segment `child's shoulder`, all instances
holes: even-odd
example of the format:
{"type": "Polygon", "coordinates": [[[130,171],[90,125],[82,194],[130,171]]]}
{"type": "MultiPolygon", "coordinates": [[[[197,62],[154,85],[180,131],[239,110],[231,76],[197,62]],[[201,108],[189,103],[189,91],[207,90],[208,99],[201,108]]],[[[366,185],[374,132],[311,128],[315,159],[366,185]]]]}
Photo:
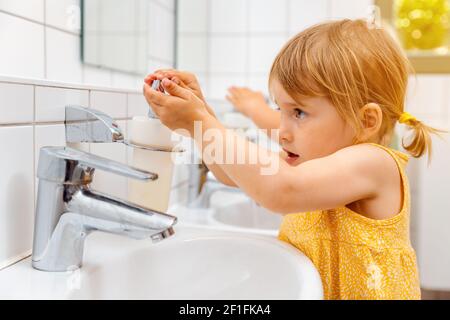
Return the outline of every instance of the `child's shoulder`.
{"type": "Polygon", "coordinates": [[[402,172],[399,159],[396,151],[380,145],[365,143],[344,148],[338,151],[343,159],[347,159],[350,163],[352,173],[361,177],[363,182],[370,187],[371,192],[370,196],[358,200],[353,203],[346,205],[351,209],[356,212],[369,218],[376,219],[385,219],[390,218],[401,210],[403,198],[402,177],[402,172]]]}
{"type": "Polygon", "coordinates": [[[360,161],[364,163],[380,165],[385,162],[396,163],[395,158],[396,151],[387,147],[378,144],[372,143],[361,143],[342,148],[335,153],[336,155],[357,161],[360,161]]]}
{"type": "Polygon", "coordinates": [[[343,160],[348,162],[359,172],[363,174],[367,174],[374,177],[376,180],[385,181],[393,176],[396,181],[400,174],[396,156],[397,158],[397,153],[393,150],[377,144],[371,143],[362,143],[343,148],[336,152],[336,155],[343,160]]]}

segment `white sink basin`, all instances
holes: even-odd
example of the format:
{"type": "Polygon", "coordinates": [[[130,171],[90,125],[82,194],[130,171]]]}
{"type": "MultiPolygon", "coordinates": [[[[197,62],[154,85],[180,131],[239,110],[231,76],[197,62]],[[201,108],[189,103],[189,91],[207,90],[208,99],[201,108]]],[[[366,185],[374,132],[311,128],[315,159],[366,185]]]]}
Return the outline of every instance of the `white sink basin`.
{"type": "Polygon", "coordinates": [[[279,227],[282,220],[282,216],[272,212],[258,205],[251,199],[243,193],[224,191],[216,191],[211,197],[211,204],[210,208],[191,208],[178,204],[171,207],[169,211],[178,217],[179,221],[192,226],[197,226],[217,228],[224,230],[255,234],[277,236],[279,227]]]}
{"type": "Polygon", "coordinates": [[[221,224],[243,228],[278,231],[278,230],[282,220],[282,216],[271,212],[263,207],[259,206],[253,201],[249,199],[244,199],[243,201],[237,202],[230,205],[216,207],[212,216],[214,220],[221,224]]]}
{"type": "Polygon", "coordinates": [[[88,237],[85,247],[84,265],[80,270],[70,273],[48,273],[32,269],[29,258],[0,272],[0,298],[5,299],[173,299],[322,299],[322,287],[319,275],[310,261],[299,251],[273,237],[237,233],[210,229],[175,226],[175,236],[156,244],[146,240],[139,241],[113,235],[96,232],[88,237]]]}

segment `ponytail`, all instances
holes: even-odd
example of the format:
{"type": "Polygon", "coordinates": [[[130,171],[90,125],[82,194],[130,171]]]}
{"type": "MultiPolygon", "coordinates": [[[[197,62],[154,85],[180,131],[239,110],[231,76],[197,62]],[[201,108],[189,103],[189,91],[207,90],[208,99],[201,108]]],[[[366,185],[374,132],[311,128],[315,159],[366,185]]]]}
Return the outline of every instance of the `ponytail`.
{"type": "Polygon", "coordinates": [[[405,139],[403,139],[402,144],[403,148],[410,154],[417,159],[427,153],[429,161],[431,160],[432,149],[432,145],[431,134],[440,135],[438,134],[446,132],[441,130],[428,126],[414,117],[405,111],[399,118],[399,122],[408,126],[410,131],[413,133],[406,139],[408,140],[405,145],[405,139]]]}

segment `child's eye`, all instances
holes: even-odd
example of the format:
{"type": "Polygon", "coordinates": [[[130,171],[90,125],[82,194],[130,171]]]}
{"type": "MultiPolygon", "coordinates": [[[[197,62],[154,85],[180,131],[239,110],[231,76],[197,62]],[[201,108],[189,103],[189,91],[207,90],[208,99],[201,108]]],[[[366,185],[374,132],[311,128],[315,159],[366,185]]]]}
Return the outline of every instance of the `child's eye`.
{"type": "Polygon", "coordinates": [[[276,107],[275,110],[276,111],[280,111],[282,109],[280,107],[276,107]]]}
{"type": "Polygon", "coordinates": [[[304,119],[304,118],[306,115],[306,113],[300,109],[296,108],[295,110],[294,108],[295,116],[296,118],[300,119],[304,119]]]}

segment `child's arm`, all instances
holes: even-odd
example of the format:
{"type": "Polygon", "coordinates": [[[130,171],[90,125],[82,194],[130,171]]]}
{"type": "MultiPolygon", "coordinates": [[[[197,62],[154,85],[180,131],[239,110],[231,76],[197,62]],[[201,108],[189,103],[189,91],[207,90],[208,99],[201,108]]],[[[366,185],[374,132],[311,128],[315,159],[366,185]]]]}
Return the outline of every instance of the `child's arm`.
{"type": "Polygon", "coordinates": [[[223,170],[219,165],[211,163],[212,164],[207,164],[208,169],[212,172],[217,179],[217,180],[226,185],[232,187],[238,187],[236,183],[231,179],[229,177],[223,170]]]}
{"type": "Polygon", "coordinates": [[[260,92],[251,90],[247,88],[233,86],[228,89],[228,95],[226,96],[227,100],[231,102],[235,108],[237,110],[252,120],[259,128],[268,130],[273,129],[278,129],[280,124],[280,114],[271,108],[266,101],[264,95],[260,92]]]}
{"type": "MultiPolygon", "coordinates": [[[[386,153],[368,145],[360,145],[345,148],[329,156],[305,162],[295,167],[290,166],[284,161],[280,160],[279,154],[265,151],[270,163],[278,165],[271,174],[265,175],[264,171],[269,167],[259,162],[254,164],[250,163],[248,156],[243,164],[236,163],[230,164],[217,164],[232,181],[259,204],[275,212],[288,213],[334,208],[360,200],[377,197],[380,189],[386,181],[386,172],[392,164],[392,159],[387,158],[386,153]]],[[[230,135],[217,119],[208,114],[203,102],[190,92],[165,79],[163,84],[172,97],[153,90],[146,84],[145,91],[146,98],[165,125],[172,129],[182,128],[188,130],[192,137],[196,136],[196,143],[204,151],[213,142],[205,139],[203,135],[194,135],[193,125],[194,121],[201,121],[203,126],[203,132],[212,129],[217,130],[224,139],[223,154],[255,154],[260,152],[259,147],[245,139],[236,136],[230,135]],[[236,151],[236,144],[232,143],[231,139],[240,141],[236,151]]],[[[207,152],[202,152],[206,164],[214,163],[214,159],[207,152]]]]}

